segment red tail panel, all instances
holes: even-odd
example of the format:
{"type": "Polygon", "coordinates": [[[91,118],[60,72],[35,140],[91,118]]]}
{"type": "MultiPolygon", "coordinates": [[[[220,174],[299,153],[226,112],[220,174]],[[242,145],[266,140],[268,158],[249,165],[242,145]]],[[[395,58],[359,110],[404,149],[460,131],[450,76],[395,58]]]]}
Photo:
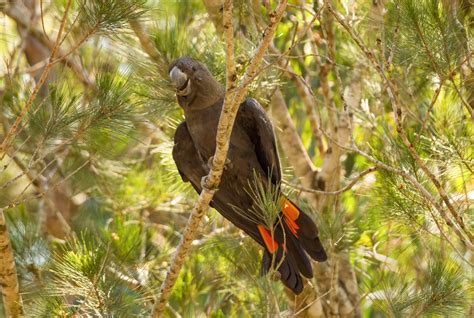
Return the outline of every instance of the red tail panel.
{"type": "Polygon", "coordinates": [[[278,249],[278,244],[272,237],[268,230],[262,225],[257,225],[258,229],[263,239],[265,244],[268,251],[272,254],[278,249]]]}
{"type": "Polygon", "coordinates": [[[292,202],[286,199],[285,199],[282,205],[282,211],[284,216],[285,222],[292,233],[297,237],[298,237],[298,233],[299,227],[295,222],[298,218],[300,214],[299,209],[294,206],[292,202]]]}

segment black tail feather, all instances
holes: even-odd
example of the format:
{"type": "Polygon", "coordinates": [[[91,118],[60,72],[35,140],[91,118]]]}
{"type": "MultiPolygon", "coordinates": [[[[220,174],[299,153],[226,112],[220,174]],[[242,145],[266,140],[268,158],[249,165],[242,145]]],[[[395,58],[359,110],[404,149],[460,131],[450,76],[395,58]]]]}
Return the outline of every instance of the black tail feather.
{"type": "Polygon", "coordinates": [[[298,228],[295,234],[285,221],[282,212],[281,222],[275,228],[275,240],[279,246],[274,255],[274,260],[271,260],[273,256],[266,248],[263,255],[260,272],[263,275],[267,274],[272,266],[272,261],[274,266],[280,274],[280,278],[284,285],[290,289],[296,294],[301,293],[304,287],[302,275],[308,278],[313,278],[313,273],[311,263],[308,256],[317,261],[322,262],[327,260],[327,255],[318,236],[318,231],[316,226],[311,218],[298,208],[299,216],[294,221],[298,228]]]}
{"type": "Polygon", "coordinates": [[[303,246],[305,250],[310,256],[310,257],[319,262],[323,262],[327,260],[327,255],[324,249],[318,236],[318,231],[312,219],[302,211],[300,209],[300,214],[298,220],[297,218],[296,223],[300,228],[298,232],[299,236],[299,240],[303,246]]]}
{"type": "Polygon", "coordinates": [[[283,225],[285,230],[285,236],[281,235],[282,231],[276,231],[276,240],[280,242],[285,242],[287,252],[292,255],[295,262],[300,273],[307,278],[312,278],[313,276],[312,268],[310,260],[306,254],[302,245],[299,241],[298,238],[293,235],[285,223],[283,221],[283,225]]]}
{"type": "Polygon", "coordinates": [[[265,249],[262,259],[261,269],[260,271],[262,275],[267,274],[270,270],[273,261],[274,265],[279,273],[280,275],[280,279],[285,286],[290,289],[296,294],[300,294],[303,290],[304,284],[298,268],[291,254],[285,253],[281,247],[276,251],[274,261],[271,254],[265,249]]]}

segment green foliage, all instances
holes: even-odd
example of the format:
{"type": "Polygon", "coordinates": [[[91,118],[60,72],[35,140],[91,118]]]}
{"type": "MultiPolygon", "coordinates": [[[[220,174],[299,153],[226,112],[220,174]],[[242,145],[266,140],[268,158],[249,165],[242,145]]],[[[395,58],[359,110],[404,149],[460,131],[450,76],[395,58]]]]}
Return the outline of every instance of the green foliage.
{"type": "Polygon", "coordinates": [[[384,288],[381,293],[377,292],[373,295],[374,299],[378,299],[377,303],[387,315],[394,317],[418,316],[436,316],[463,317],[471,291],[466,288],[466,275],[459,266],[448,261],[439,260],[439,256],[435,256],[435,258],[428,261],[423,267],[423,276],[414,281],[404,280],[400,281],[400,277],[410,277],[410,274],[401,272],[394,273],[388,277],[384,278],[384,288]],[[381,301],[383,298],[386,302],[381,301]]]}
{"type": "Polygon", "coordinates": [[[397,63],[404,66],[414,66],[436,74],[441,77],[449,76],[456,66],[460,58],[464,58],[468,53],[466,45],[466,31],[462,24],[454,13],[449,11],[449,6],[444,6],[440,0],[407,1],[403,0],[389,4],[389,19],[394,19],[388,23],[392,23],[392,33],[398,26],[399,34],[393,34],[393,41],[397,41],[397,63]]]}
{"type": "Polygon", "coordinates": [[[37,224],[28,220],[29,216],[26,211],[25,206],[21,206],[7,215],[8,227],[12,247],[15,252],[15,259],[18,265],[17,270],[19,274],[23,279],[22,282],[26,291],[30,293],[36,294],[38,288],[41,288],[41,279],[43,274],[43,270],[51,255],[47,242],[43,236],[39,233],[37,224]]]}
{"type": "Polygon", "coordinates": [[[73,133],[70,128],[76,126],[77,124],[82,118],[81,114],[77,112],[77,109],[79,100],[77,96],[71,96],[65,85],[58,87],[50,87],[50,94],[44,104],[37,105],[30,115],[30,123],[34,138],[37,138],[36,142],[49,144],[52,140],[50,139],[60,139],[65,140],[70,139],[73,133]]]}
{"type": "Polygon", "coordinates": [[[258,274],[260,265],[259,247],[249,238],[242,239],[234,230],[229,233],[223,234],[216,234],[198,243],[199,254],[195,254],[188,262],[175,287],[171,301],[173,307],[182,309],[185,315],[194,316],[199,312],[199,308],[209,308],[207,314],[214,317],[227,316],[263,316],[275,314],[275,309],[268,305],[274,302],[280,304],[279,310],[284,310],[285,297],[281,293],[282,286],[277,283],[269,282],[265,277],[255,278],[258,274]],[[211,268],[207,265],[211,259],[213,264],[211,268]]]}
{"type": "Polygon", "coordinates": [[[104,0],[93,1],[87,0],[80,0],[78,3],[79,18],[80,24],[86,31],[91,30],[99,31],[106,35],[112,36],[114,31],[125,28],[129,20],[136,20],[143,16],[146,11],[144,6],[146,2],[145,0],[114,0],[110,1],[104,0]]]}
{"type": "MultiPolygon", "coordinates": [[[[7,225],[14,252],[25,311],[31,317],[65,317],[74,316],[141,317],[149,314],[197,196],[191,185],[182,182],[171,156],[173,133],[183,117],[168,77],[169,63],[184,54],[204,62],[220,83],[225,84],[225,47],[202,1],[72,1],[64,31],[68,36],[60,45],[63,54],[78,43],[82,45],[67,57],[77,66],[58,60],[20,126],[7,155],[0,162],[0,207],[9,206],[7,225]],[[149,58],[128,22],[140,21],[159,56],[149,58]],[[86,73],[92,82],[86,85],[77,75],[86,73]]],[[[471,252],[457,237],[449,224],[411,181],[397,173],[380,169],[364,177],[350,190],[338,196],[317,196],[316,202],[329,201],[319,212],[305,201],[305,195],[289,186],[267,188],[260,179],[250,184],[259,214],[263,212],[268,228],[272,228],[280,212],[279,197],[280,189],[317,222],[321,239],[329,254],[348,255],[359,285],[363,317],[465,317],[473,298],[471,252]]],[[[469,88],[465,62],[472,43],[472,17],[463,5],[454,13],[446,0],[357,1],[333,4],[370,49],[401,97],[402,125],[421,160],[439,180],[456,210],[462,215],[468,228],[472,230],[473,126],[467,110],[469,88]],[[372,19],[379,3],[386,5],[380,19],[372,19]],[[442,87],[436,101],[433,97],[440,82],[442,87]]],[[[215,211],[209,212],[173,290],[165,316],[170,317],[271,317],[288,313],[292,303],[281,284],[269,275],[259,277],[262,248],[226,221],[215,211]]],[[[321,154],[304,104],[291,78],[301,75],[308,87],[318,123],[327,130],[331,119],[322,88],[321,63],[329,62],[328,12],[315,1],[308,3],[290,3],[272,45],[286,55],[268,54],[248,92],[267,109],[274,90],[280,87],[300,138],[315,166],[319,168],[329,162],[321,154]],[[312,20],[311,32],[303,28],[312,20]],[[293,72],[282,70],[286,62],[293,72]]],[[[437,189],[404,145],[397,130],[392,105],[384,83],[347,32],[334,21],[334,61],[330,61],[327,83],[336,118],[342,118],[344,104],[341,96],[359,90],[361,101],[350,107],[354,144],[376,159],[409,175],[444,208],[437,189]]],[[[30,43],[19,33],[14,21],[6,16],[0,27],[0,48],[5,64],[0,75],[0,141],[4,138],[23,109],[42,70],[37,61],[48,61],[48,53],[33,63],[25,56],[30,43]]],[[[238,76],[242,76],[251,62],[268,19],[266,6],[239,0],[234,2],[235,55],[238,76]]],[[[32,20],[31,37],[40,29],[54,42],[67,1],[42,2],[43,13],[32,20]]],[[[347,152],[340,158],[342,181],[335,186],[340,189],[373,163],[356,152],[347,152]]],[[[285,180],[297,182],[292,163],[284,156],[290,145],[279,144],[285,180]]],[[[313,284],[325,288],[321,275],[333,265],[331,257],[327,267],[318,265],[313,284]]],[[[339,149],[324,136],[324,148],[339,149]]],[[[337,279],[346,279],[344,270],[337,279]]],[[[349,266],[340,259],[339,267],[349,266]]],[[[329,296],[321,295],[324,305],[329,296]]]]}
{"type": "Polygon", "coordinates": [[[333,214],[331,213],[317,214],[317,223],[320,230],[320,234],[322,239],[328,242],[327,246],[332,248],[337,251],[342,251],[350,249],[360,234],[356,232],[353,222],[345,222],[344,219],[346,215],[346,211],[340,210],[333,214]]]}
{"type": "MultiPolygon", "coordinates": [[[[23,289],[26,293],[24,298],[30,317],[48,317],[53,313],[58,316],[62,316],[74,314],[102,316],[118,316],[143,315],[147,310],[143,305],[142,301],[149,298],[149,291],[140,286],[138,273],[133,270],[139,257],[143,229],[138,224],[118,219],[112,220],[110,225],[102,228],[101,233],[94,234],[87,232],[81,232],[80,238],[71,237],[64,242],[48,244],[38,233],[36,224],[24,217],[12,220],[10,216],[9,228],[18,264],[23,265],[18,267],[20,276],[24,285],[23,289]]],[[[157,256],[149,254],[147,258],[153,259],[157,256]]],[[[18,213],[25,214],[20,209],[18,213]]]]}
{"type": "Polygon", "coordinates": [[[120,138],[130,134],[133,138],[134,128],[139,125],[143,117],[143,110],[140,104],[133,100],[133,87],[129,82],[127,78],[123,78],[117,74],[109,74],[104,72],[99,74],[96,80],[97,88],[97,93],[91,96],[88,109],[81,110],[86,118],[83,123],[78,132],[80,135],[83,131],[87,131],[86,139],[94,152],[101,151],[108,148],[103,145],[108,145],[115,138],[120,138]]]}
{"type": "Polygon", "coordinates": [[[135,303],[143,296],[136,290],[130,289],[124,281],[119,279],[122,274],[120,265],[123,259],[114,259],[121,254],[113,254],[112,240],[99,244],[94,240],[84,238],[79,240],[73,239],[56,255],[50,270],[51,276],[51,281],[48,289],[51,297],[73,297],[75,305],[68,307],[72,312],[102,316],[107,313],[109,315],[115,313],[120,316],[124,316],[143,313],[135,303]],[[95,242],[90,247],[90,242],[95,242]]]}
{"type": "Polygon", "coordinates": [[[248,211],[240,211],[238,207],[234,208],[243,215],[247,215],[253,223],[258,224],[258,220],[263,220],[268,229],[273,229],[277,221],[280,222],[279,218],[283,198],[281,196],[280,186],[271,183],[271,175],[268,180],[259,180],[255,171],[254,173],[254,179],[249,184],[249,194],[253,199],[255,203],[255,208],[251,212],[252,216],[248,216],[249,215],[248,211]]]}

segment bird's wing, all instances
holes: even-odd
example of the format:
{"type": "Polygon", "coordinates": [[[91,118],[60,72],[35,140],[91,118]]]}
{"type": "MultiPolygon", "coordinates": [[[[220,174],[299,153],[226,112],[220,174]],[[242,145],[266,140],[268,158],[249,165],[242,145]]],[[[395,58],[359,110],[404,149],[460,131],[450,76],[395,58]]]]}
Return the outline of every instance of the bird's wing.
{"type": "MultiPolygon", "coordinates": [[[[186,122],[183,122],[177,127],[174,138],[173,158],[180,174],[184,182],[190,182],[198,194],[202,191],[201,179],[210,172],[202,160],[195,146],[187,128],[186,122]]],[[[234,207],[229,204],[226,199],[226,195],[235,193],[234,185],[227,182],[221,182],[219,189],[215,195],[210,205],[216,209],[228,219],[240,228],[244,229],[250,235],[256,239],[261,239],[259,234],[253,223],[247,218],[241,215],[235,211],[234,207]]]]}
{"type": "Polygon", "coordinates": [[[186,122],[182,122],[177,128],[174,137],[174,143],[172,155],[180,175],[184,182],[190,182],[195,190],[199,193],[201,192],[201,180],[203,176],[207,175],[208,171],[206,171],[205,166],[195,147],[192,139],[188,131],[186,122]]]}
{"type": "MultiPolygon", "coordinates": [[[[201,183],[201,179],[209,173],[208,169],[200,157],[187,128],[186,122],[182,122],[177,128],[174,137],[173,158],[180,174],[184,182],[190,182],[198,194],[202,191],[201,183]]],[[[248,218],[236,212],[234,207],[229,204],[226,200],[226,194],[235,193],[235,189],[233,189],[233,185],[225,182],[220,185],[218,191],[211,202],[210,206],[216,209],[226,218],[230,220],[233,224],[242,229],[259,243],[263,245],[262,239],[254,223],[248,218]]]]}
{"type": "Polygon", "coordinates": [[[240,125],[242,125],[253,143],[260,164],[263,169],[271,179],[272,183],[279,184],[281,180],[281,170],[276,145],[275,137],[270,120],[261,105],[254,99],[250,98],[245,101],[240,105],[239,112],[237,116],[240,125]]]}
{"type": "MultiPolygon", "coordinates": [[[[297,294],[303,290],[303,282],[300,275],[300,271],[309,277],[313,276],[311,272],[299,264],[303,262],[306,266],[307,261],[302,259],[303,251],[299,254],[291,253],[286,253],[286,247],[276,242],[264,227],[255,226],[255,223],[248,218],[236,212],[232,206],[228,204],[225,194],[233,193],[232,184],[225,182],[223,183],[210,204],[235,225],[243,230],[256,241],[263,246],[267,246],[262,262],[261,273],[267,273],[272,263],[277,264],[283,283],[297,294]],[[275,260],[268,250],[268,246],[272,247],[272,253],[276,253],[275,260]]],[[[281,177],[279,164],[273,132],[269,121],[260,105],[256,101],[248,100],[241,105],[239,116],[243,116],[244,121],[252,133],[251,139],[254,144],[258,159],[263,168],[271,173],[273,182],[279,182],[281,177]]],[[[197,151],[188,130],[185,121],[178,126],[174,137],[173,158],[183,181],[190,182],[197,192],[201,193],[201,178],[209,173],[197,151]]],[[[279,226],[276,230],[275,236],[279,243],[283,241],[283,232],[279,226]]]]}

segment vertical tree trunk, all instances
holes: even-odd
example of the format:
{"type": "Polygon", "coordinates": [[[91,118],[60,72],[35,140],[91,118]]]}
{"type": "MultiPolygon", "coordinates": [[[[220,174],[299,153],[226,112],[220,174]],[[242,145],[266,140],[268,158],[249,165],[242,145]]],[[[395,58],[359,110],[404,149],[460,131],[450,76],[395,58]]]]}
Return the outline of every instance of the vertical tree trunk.
{"type": "Polygon", "coordinates": [[[21,299],[19,292],[19,287],[13,253],[10,242],[7,229],[3,211],[4,210],[0,209],[0,285],[6,317],[20,317],[23,313],[21,299]]]}
{"type": "MultiPolygon", "coordinates": [[[[313,286],[308,284],[301,295],[289,297],[297,317],[311,318],[336,316],[341,317],[360,317],[359,300],[359,294],[356,277],[347,252],[333,253],[327,263],[315,263],[316,280],[313,286]],[[335,293],[330,298],[331,290],[335,293]]],[[[342,166],[341,157],[344,152],[338,147],[333,145],[331,150],[327,153],[319,174],[314,167],[302,145],[291,118],[281,92],[277,90],[271,101],[271,113],[278,139],[282,144],[285,153],[292,165],[297,176],[305,187],[329,191],[337,190],[340,186],[342,166]]],[[[356,75],[351,86],[345,90],[345,99],[350,110],[357,107],[361,97],[361,85],[356,75]]],[[[317,210],[321,211],[333,203],[335,199],[324,195],[308,194],[305,199],[317,210]]],[[[339,143],[344,144],[348,142],[350,134],[348,123],[349,119],[347,114],[339,118],[337,130],[339,143]]]]}

